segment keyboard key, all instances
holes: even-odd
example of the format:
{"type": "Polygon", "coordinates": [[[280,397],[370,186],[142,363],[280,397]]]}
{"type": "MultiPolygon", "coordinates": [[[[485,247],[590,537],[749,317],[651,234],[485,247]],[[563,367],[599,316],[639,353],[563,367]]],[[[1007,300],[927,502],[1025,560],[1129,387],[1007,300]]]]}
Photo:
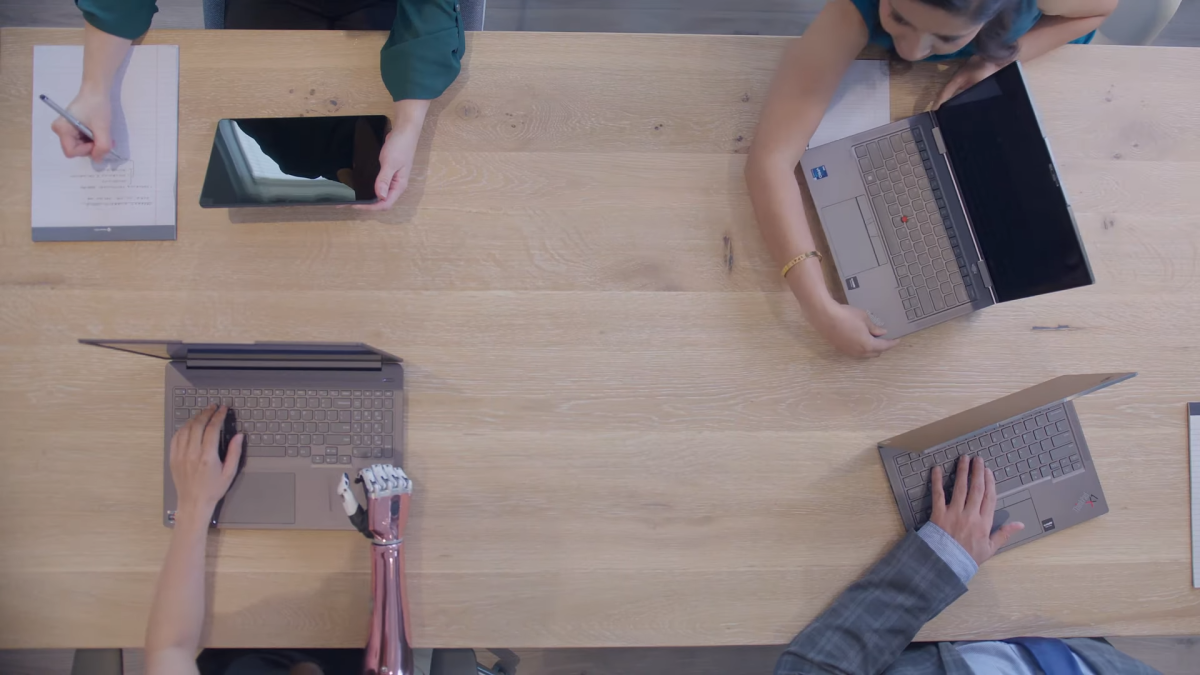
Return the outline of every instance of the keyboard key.
{"type": "Polygon", "coordinates": [[[281,446],[277,447],[273,446],[247,446],[246,453],[248,457],[283,457],[286,453],[285,448],[281,446]]]}
{"type": "Polygon", "coordinates": [[[175,420],[185,420],[189,418],[189,411],[184,408],[176,408],[173,415],[175,420]]]}
{"type": "Polygon", "coordinates": [[[919,499],[928,492],[928,488],[923,484],[912,488],[907,491],[907,495],[910,500],[919,499]]]}
{"type": "Polygon", "coordinates": [[[860,145],[855,148],[856,156],[860,158],[867,156],[868,153],[866,145],[860,145]]]}
{"type": "Polygon", "coordinates": [[[1067,416],[1065,412],[1062,408],[1056,408],[1056,409],[1049,411],[1046,416],[1049,421],[1053,421],[1064,420],[1067,416]]]}
{"type": "Polygon", "coordinates": [[[1015,452],[1011,452],[1006,455],[1006,460],[1008,464],[1015,464],[1020,460],[1019,455],[1015,452]]]}
{"type": "Polygon", "coordinates": [[[1026,460],[1022,460],[1015,465],[1019,472],[1027,472],[1029,469],[1029,464],[1026,460]]]}
{"type": "Polygon", "coordinates": [[[325,443],[325,439],[323,435],[319,434],[312,435],[312,441],[313,445],[322,445],[325,443]]]}
{"type": "Polygon", "coordinates": [[[1063,474],[1061,470],[1054,470],[1052,473],[1052,477],[1057,478],[1062,476],[1063,474]]]}
{"type": "Polygon", "coordinates": [[[325,457],[321,455],[312,455],[312,460],[311,460],[313,464],[321,464],[325,463],[325,457]]]}
{"type": "Polygon", "coordinates": [[[1049,466],[1043,466],[1040,470],[1040,474],[1043,478],[1051,476],[1052,470],[1049,466]]]}
{"type": "Polygon", "coordinates": [[[335,433],[351,433],[351,425],[348,423],[334,423],[329,425],[329,431],[335,433]]]}
{"type": "Polygon", "coordinates": [[[997,495],[1001,495],[1007,492],[1011,491],[1020,487],[1022,483],[1018,478],[1009,478],[996,484],[996,491],[997,495]]]}
{"type": "Polygon", "coordinates": [[[902,482],[905,488],[911,488],[921,484],[920,476],[913,474],[915,475],[910,475],[904,478],[902,482]]]}
{"type": "Polygon", "coordinates": [[[370,458],[372,455],[372,449],[364,447],[356,447],[352,449],[353,457],[364,458],[370,458]]]}
{"type": "Polygon", "coordinates": [[[339,457],[340,464],[351,464],[352,459],[349,455],[345,455],[339,457]]]}
{"type": "Polygon", "coordinates": [[[350,445],[351,441],[351,437],[348,435],[326,435],[326,443],[332,445],[350,445]]]}
{"type": "Polygon", "coordinates": [[[1072,444],[1067,445],[1056,448],[1050,453],[1051,459],[1055,461],[1066,459],[1076,454],[1077,450],[1076,446],[1072,444]]]}
{"type": "Polygon", "coordinates": [[[311,447],[305,446],[299,448],[299,457],[309,457],[311,453],[311,447]]]}
{"type": "Polygon", "coordinates": [[[297,457],[299,449],[296,447],[286,447],[287,456],[292,457],[297,457]]]}
{"type": "Polygon", "coordinates": [[[1049,452],[1038,455],[1038,460],[1039,466],[1047,465],[1052,461],[1049,452]]]}
{"type": "Polygon", "coordinates": [[[1073,471],[1079,471],[1083,469],[1083,465],[1079,462],[1074,462],[1072,466],[1073,471]]]}
{"type": "Polygon", "coordinates": [[[1036,416],[1035,420],[1038,427],[1042,427],[1046,426],[1047,422],[1047,416],[1044,414],[1040,414],[1036,416]]]}
{"type": "Polygon", "coordinates": [[[338,453],[338,447],[326,447],[324,451],[325,455],[332,455],[336,456],[338,453]]]}
{"type": "Polygon", "coordinates": [[[294,445],[299,443],[299,436],[296,434],[288,434],[287,437],[287,443],[290,445],[294,445]]]}
{"type": "Polygon", "coordinates": [[[1053,437],[1051,440],[1055,447],[1060,447],[1068,443],[1069,443],[1074,439],[1070,433],[1063,433],[1053,437]]]}
{"type": "Polygon", "coordinates": [[[1031,432],[1022,435],[1021,440],[1024,445],[1028,446],[1034,443],[1035,439],[1035,435],[1031,432]]]}
{"type": "Polygon", "coordinates": [[[333,407],[340,409],[349,409],[352,407],[352,403],[351,399],[347,398],[338,398],[333,400],[333,407]]]}

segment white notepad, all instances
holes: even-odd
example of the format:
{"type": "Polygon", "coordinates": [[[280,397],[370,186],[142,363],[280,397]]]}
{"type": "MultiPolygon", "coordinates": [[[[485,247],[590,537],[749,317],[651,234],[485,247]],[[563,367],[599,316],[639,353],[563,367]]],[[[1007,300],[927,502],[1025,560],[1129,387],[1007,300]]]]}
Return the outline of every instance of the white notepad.
{"type": "Polygon", "coordinates": [[[37,97],[43,94],[65,107],[76,97],[82,79],[83,46],[34,46],[32,117],[32,228],[34,241],[137,240],[174,240],[176,235],[176,188],[177,164],[179,55],[178,45],[133,46],[114,83],[112,136],[117,159],[111,157],[99,166],[86,157],[69,159],[63,156],[59,140],[50,127],[58,115],[37,97]]]}
{"type": "Polygon", "coordinates": [[[1193,584],[1194,588],[1200,588],[1200,403],[1193,402],[1188,404],[1189,449],[1191,486],[1192,561],[1193,571],[1193,584]]]}
{"type": "Polygon", "coordinates": [[[890,78],[888,62],[877,60],[856,60],[851,65],[834,96],[826,113],[809,143],[809,147],[815,147],[891,123],[890,106],[890,78]]]}

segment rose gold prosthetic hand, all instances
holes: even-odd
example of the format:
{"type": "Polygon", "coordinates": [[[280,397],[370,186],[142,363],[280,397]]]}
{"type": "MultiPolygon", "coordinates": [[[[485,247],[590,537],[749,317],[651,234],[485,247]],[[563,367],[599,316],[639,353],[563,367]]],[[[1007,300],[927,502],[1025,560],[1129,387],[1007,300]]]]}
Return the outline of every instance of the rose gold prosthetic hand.
{"type": "Polygon", "coordinates": [[[413,484],[401,469],[387,464],[378,464],[361,470],[359,480],[363,485],[367,500],[365,512],[360,506],[352,513],[350,503],[355,500],[349,490],[349,479],[346,475],[338,489],[351,521],[365,535],[372,539],[372,580],[373,600],[372,617],[364,664],[364,674],[369,675],[412,675],[414,671],[405,585],[403,536],[407,520],[413,484]]]}

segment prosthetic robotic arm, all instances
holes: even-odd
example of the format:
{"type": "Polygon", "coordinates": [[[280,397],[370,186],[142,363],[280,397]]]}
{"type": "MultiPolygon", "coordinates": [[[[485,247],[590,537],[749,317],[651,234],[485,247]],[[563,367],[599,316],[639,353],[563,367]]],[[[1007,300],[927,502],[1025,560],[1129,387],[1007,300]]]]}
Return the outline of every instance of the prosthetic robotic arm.
{"type": "Polygon", "coordinates": [[[405,584],[403,536],[407,520],[412,489],[412,483],[402,470],[388,464],[377,464],[361,470],[356,481],[363,484],[367,505],[365,509],[359,505],[351,489],[349,476],[344,474],[337,490],[347,514],[356,528],[372,541],[372,582],[373,600],[372,617],[363,670],[364,675],[413,675],[414,668],[405,584]]]}

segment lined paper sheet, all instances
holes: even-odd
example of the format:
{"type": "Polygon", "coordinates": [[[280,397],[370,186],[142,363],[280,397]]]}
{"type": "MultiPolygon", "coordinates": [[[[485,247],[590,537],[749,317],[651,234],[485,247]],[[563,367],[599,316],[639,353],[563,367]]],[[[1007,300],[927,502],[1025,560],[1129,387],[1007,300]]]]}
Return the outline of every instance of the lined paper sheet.
{"type": "Polygon", "coordinates": [[[1200,403],[1193,402],[1188,404],[1189,450],[1191,482],[1191,511],[1193,584],[1194,588],[1200,588],[1200,403]]]}
{"type": "Polygon", "coordinates": [[[890,110],[890,75],[887,61],[857,60],[851,64],[818,128],[811,139],[808,147],[815,147],[891,123],[890,110]]]}
{"type": "Polygon", "coordinates": [[[114,80],[112,132],[115,154],[98,165],[89,158],[64,158],[59,140],[50,127],[58,115],[37,97],[43,94],[65,107],[76,97],[82,79],[83,46],[35,46],[32,111],[32,228],[34,241],[137,240],[174,240],[176,232],[176,199],[179,57],[179,47],[174,45],[133,46],[114,80]]]}

